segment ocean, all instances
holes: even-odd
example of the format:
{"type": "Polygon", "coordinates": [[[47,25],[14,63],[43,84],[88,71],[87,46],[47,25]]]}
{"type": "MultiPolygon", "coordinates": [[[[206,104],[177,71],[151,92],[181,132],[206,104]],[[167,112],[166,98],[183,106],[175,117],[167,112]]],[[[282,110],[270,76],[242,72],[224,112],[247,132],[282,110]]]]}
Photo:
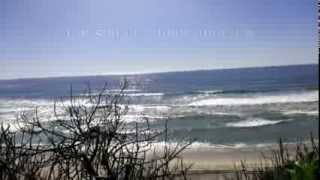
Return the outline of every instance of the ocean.
{"type": "Polygon", "coordinates": [[[276,143],[281,136],[287,143],[308,138],[311,132],[317,137],[319,124],[318,65],[293,65],[291,66],[250,68],[194,71],[131,75],[121,75],[49,78],[5,80],[0,80],[0,123],[13,125],[19,113],[23,111],[31,111],[38,107],[40,114],[50,120],[50,111],[53,107],[53,101],[56,97],[69,96],[71,84],[74,95],[81,95],[89,82],[92,89],[100,89],[106,82],[110,91],[119,89],[119,82],[125,78],[130,83],[125,92],[129,102],[129,113],[122,118],[130,124],[137,122],[144,118],[149,118],[152,129],[162,128],[164,123],[167,119],[172,142],[177,142],[191,139],[198,145],[204,145],[220,147],[230,147],[259,146],[276,143]]]}

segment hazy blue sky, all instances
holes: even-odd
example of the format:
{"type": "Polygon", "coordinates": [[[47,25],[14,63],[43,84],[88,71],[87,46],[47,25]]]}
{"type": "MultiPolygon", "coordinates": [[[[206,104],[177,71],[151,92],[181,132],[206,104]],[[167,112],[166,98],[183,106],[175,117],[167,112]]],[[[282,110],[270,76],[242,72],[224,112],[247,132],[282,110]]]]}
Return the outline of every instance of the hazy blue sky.
{"type": "Polygon", "coordinates": [[[35,77],[132,73],[201,69],[227,68],[294,64],[317,63],[317,32],[316,25],[317,13],[316,0],[150,0],[23,0],[0,0],[0,79],[35,77]]]}

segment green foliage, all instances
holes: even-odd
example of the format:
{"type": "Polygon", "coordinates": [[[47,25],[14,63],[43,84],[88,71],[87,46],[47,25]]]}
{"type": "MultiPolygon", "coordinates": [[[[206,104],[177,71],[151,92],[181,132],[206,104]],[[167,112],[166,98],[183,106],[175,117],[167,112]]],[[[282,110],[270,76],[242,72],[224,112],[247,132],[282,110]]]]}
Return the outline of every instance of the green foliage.
{"type": "Polygon", "coordinates": [[[305,155],[305,159],[300,160],[295,163],[293,163],[286,165],[286,169],[290,174],[291,179],[294,180],[302,180],[300,179],[309,180],[314,180],[318,179],[319,175],[319,158],[315,157],[315,152],[311,152],[305,155]]]}
{"type": "Polygon", "coordinates": [[[290,153],[288,148],[284,144],[280,138],[278,149],[271,152],[273,157],[265,159],[265,163],[268,161],[271,161],[271,166],[266,164],[262,164],[258,167],[254,167],[252,170],[248,170],[248,165],[243,162],[241,164],[241,170],[236,169],[236,174],[235,176],[237,180],[317,180],[320,178],[319,159],[319,147],[311,133],[310,142],[308,145],[305,143],[298,143],[296,146],[296,152],[290,153]]]}

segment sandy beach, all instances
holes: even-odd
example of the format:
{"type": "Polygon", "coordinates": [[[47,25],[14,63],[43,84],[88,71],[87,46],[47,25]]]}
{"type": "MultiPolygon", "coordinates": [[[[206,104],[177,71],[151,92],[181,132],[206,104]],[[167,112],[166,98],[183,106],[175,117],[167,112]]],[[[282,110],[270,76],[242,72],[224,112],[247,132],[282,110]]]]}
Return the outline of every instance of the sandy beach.
{"type": "MultiPolygon", "coordinates": [[[[254,147],[232,148],[217,148],[213,147],[201,148],[190,148],[181,154],[184,159],[184,162],[189,165],[192,164],[192,168],[189,172],[189,176],[191,179],[208,180],[214,179],[215,180],[221,180],[234,177],[234,172],[237,166],[240,166],[241,161],[244,161],[248,166],[254,167],[262,163],[260,161],[266,162],[263,158],[262,154],[265,156],[271,156],[271,151],[276,149],[279,147],[275,144],[262,147],[254,147]]],[[[289,152],[293,152],[296,146],[292,144],[289,144],[285,146],[288,148],[289,152]]]]}
{"type": "Polygon", "coordinates": [[[261,153],[270,153],[269,149],[273,147],[266,148],[236,148],[238,149],[231,148],[215,149],[217,148],[194,149],[188,149],[181,154],[187,164],[193,164],[192,169],[195,170],[233,170],[235,165],[239,164],[243,160],[250,164],[256,164],[260,162],[261,158],[261,153]]]}

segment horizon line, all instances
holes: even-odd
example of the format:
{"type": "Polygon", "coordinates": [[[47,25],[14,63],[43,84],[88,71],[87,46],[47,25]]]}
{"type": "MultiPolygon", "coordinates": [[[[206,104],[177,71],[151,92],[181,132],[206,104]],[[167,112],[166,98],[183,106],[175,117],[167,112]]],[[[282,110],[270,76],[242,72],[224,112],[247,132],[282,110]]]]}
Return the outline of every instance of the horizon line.
{"type": "Polygon", "coordinates": [[[308,63],[292,64],[276,65],[272,65],[252,66],[235,67],[215,68],[211,68],[197,69],[193,69],[165,71],[142,72],[138,72],[122,73],[121,72],[117,73],[103,74],[94,74],[74,75],[53,76],[33,77],[12,78],[5,79],[1,79],[0,77],[0,81],[8,81],[23,80],[27,80],[48,79],[54,79],[71,78],[92,77],[114,76],[126,76],[147,75],[156,74],[175,73],[192,72],[201,71],[222,70],[246,69],[259,68],[267,68],[278,67],[293,66],[314,65],[319,65],[319,61],[318,63],[308,63]]]}

